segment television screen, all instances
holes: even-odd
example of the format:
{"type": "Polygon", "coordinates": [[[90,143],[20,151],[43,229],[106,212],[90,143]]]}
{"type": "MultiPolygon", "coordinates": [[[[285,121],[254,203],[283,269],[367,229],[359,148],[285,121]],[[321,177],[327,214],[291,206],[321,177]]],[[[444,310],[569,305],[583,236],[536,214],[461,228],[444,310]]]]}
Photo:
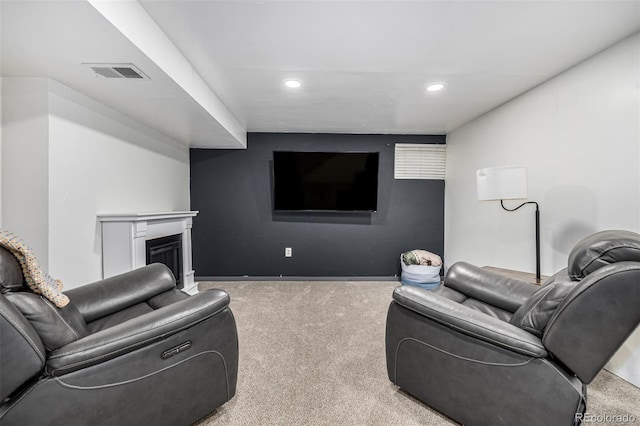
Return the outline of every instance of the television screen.
{"type": "Polygon", "coordinates": [[[366,211],[377,211],[378,176],[379,152],[306,152],[274,151],[273,166],[274,211],[366,211]]]}

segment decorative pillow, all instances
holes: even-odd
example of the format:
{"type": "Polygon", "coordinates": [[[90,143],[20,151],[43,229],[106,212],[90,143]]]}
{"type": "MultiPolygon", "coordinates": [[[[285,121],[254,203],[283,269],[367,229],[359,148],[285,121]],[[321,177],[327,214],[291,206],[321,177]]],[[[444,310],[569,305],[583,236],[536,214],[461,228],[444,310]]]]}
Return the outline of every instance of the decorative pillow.
{"type": "Polygon", "coordinates": [[[511,318],[510,323],[530,332],[538,337],[542,337],[545,327],[558,306],[572,290],[577,282],[570,279],[565,268],[548,279],[545,284],[530,297],[520,307],[511,318]]]}
{"type": "Polygon", "coordinates": [[[75,306],[71,303],[67,304],[64,308],[58,308],[49,301],[43,297],[29,292],[11,292],[4,295],[25,317],[29,321],[40,337],[47,351],[52,351],[72,342],[88,335],[89,331],[83,318],[75,306]]]}
{"type": "Polygon", "coordinates": [[[617,230],[599,232],[588,237],[577,243],[570,253],[568,263],[569,276],[575,280],[581,279],[600,268],[609,264],[622,261],[640,261],[640,235],[634,232],[617,230]]]}

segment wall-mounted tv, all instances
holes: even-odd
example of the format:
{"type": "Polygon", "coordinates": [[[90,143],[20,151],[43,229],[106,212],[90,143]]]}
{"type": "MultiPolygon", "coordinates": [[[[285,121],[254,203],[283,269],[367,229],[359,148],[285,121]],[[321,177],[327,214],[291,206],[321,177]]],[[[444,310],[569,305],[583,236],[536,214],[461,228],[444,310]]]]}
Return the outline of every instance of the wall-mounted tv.
{"type": "Polygon", "coordinates": [[[274,211],[324,211],[347,212],[372,212],[377,210],[379,152],[309,152],[273,151],[273,193],[274,211]]]}

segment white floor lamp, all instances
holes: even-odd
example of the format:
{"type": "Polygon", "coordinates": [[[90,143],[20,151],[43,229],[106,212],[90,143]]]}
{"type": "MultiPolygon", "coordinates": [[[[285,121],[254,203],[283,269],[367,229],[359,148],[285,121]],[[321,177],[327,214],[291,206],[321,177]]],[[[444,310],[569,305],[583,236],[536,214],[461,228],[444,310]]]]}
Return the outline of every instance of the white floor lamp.
{"type": "Polygon", "coordinates": [[[511,212],[515,211],[528,204],[535,204],[536,263],[536,281],[540,282],[541,278],[540,267],[540,215],[538,203],[533,201],[526,201],[514,208],[510,209],[504,206],[504,200],[527,199],[527,171],[525,167],[517,166],[501,166],[477,170],[477,199],[483,201],[500,200],[502,208],[507,211],[511,212]]]}

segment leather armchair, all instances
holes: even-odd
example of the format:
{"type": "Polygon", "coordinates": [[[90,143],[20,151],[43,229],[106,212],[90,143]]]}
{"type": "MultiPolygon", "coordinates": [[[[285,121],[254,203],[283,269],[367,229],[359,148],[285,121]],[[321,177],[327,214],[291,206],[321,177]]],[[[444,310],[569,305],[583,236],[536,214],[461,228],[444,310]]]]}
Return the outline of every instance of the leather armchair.
{"type": "Polygon", "coordinates": [[[222,290],[209,290],[190,296],[176,289],[174,277],[165,265],[155,264],[65,292],[71,302],[61,309],[25,288],[21,268],[14,255],[0,247],[0,402],[0,422],[3,426],[52,424],[188,425],[210,413],[234,396],[237,376],[238,345],[235,321],[229,306],[229,295],[222,290]]]}
{"type": "Polygon", "coordinates": [[[586,409],[586,387],[637,326],[640,320],[640,234],[624,231],[604,231],[585,238],[574,247],[569,256],[568,267],[555,274],[540,286],[501,276],[463,262],[451,266],[441,287],[431,292],[408,286],[396,287],[388,313],[386,332],[386,352],[388,375],[392,382],[428,405],[461,423],[471,425],[566,425],[579,424],[586,409]]]}

